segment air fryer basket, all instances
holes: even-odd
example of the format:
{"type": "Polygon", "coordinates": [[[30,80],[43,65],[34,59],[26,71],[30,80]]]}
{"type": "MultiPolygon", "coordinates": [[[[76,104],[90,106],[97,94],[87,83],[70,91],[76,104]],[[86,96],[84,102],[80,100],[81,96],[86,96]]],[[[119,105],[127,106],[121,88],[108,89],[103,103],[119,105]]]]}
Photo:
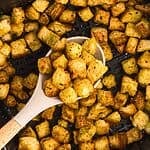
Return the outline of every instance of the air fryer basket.
{"type": "MultiPolygon", "coordinates": [[[[41,50],[30,54],[30,55],[24,57],[19,59],[10,59],[11,62],[16,69],[16,74],[24,76],[33,71],[38,74],[37,65],[37,59],[43,56],[48,52],[49,48],[45,44],[41,49],[41,50]]],[[[130,57],[130,55],[128,54],[119,54],[114,47],[113,51],[114,57],[111,61],[107,62],[107,66],[108,65],[110,70],[109,73],[112,73],[116,75],[117,82],[120,82],[121,76],[122,78],[123,72],[120,63],[122,61],[130,57]]],[[[90,36],[90,28],[98,25],[91,21],[87,23],[81,21],[80,18],[77,18],[72,31],[67,33],[64,37],[79,36],[90,36]]],[[[34,0],[6,0],[0,2],[0,13],[8,13],[8,15],[10,11],[13,7],[20,6],[25,7],[33,1],[34,0]]],[[[15,110],[6,106],[0,101],[0,127],[3,125],[16,114],[15,110]]],[[[142,140],[129,145],[126,148],[126,150],[149,150],[150,144],[150,136],[144,134],[144,138],[142,140]]],[[[121,132],[126,131],[132,127],[130,120],[122,120],[120,124],[116,126],[111,129],[110,134],[112,134],[115,132],[121,132]]],[[[17,150],[17,136],[11,141],[10,141],[6,147],[7,150],[17,150]]],[[[51,121],[51,125],[55,125],[57,120],[58,120],[61,112],[61,110],[58,106],[54,115],[54,120],[51,121]]],[[[71,129],[75,127],[71,123],[69,126],[69,130],[71,131],[71,129]]],[[[72,148],[73,150],[77,150],[77,147],[73,144],[72,143],[72,148]]],[[[77,9],[72,6],[68,5],[69,9],[77,9]]],[[[150,0],[146,0],[142,2],[144,3],[148,3],[149,1],[150,0]]],[[[114,93],[116,91],[118,87],[117,87],[113,89],[114,93]]]]}

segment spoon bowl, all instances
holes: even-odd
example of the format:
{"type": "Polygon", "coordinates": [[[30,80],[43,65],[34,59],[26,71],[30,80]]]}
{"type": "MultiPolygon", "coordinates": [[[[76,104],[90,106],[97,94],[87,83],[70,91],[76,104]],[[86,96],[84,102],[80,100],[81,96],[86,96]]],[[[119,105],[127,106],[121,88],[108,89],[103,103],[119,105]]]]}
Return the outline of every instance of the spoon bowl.
{"type": "MultiPolygon", "coordinates": [[[[39,74],[38,82],[37,83],[36,87],[32,96],[28,102],[22,110],[13,118],[5,125],[0,129],[0,149],[2,149],[17,133],[30,121],[36,116],[43,111],[49,108],[50,107],[60,104],[62,104],[62,101],[59,100],[58,97],[48,97],[44,94],[42,86],[45,79],[47,79],[47,76],[45,75],[39,74]]],[[[98,43],[97,45],[97,50],[95,56],[97,59],[101,60],[104,65],[105,65],[105,58],[102,49],[98,43]]],[[[67,41],[78,42],[76,43],[82,44],[85,40],[89,39],[86,37],[82,37],[78,36],[76,37],[72,37],[67,39],[67,41]]],[[[51,54],[52,50],[50,48],[50,51],[45,55],[48,56],[51,54]]],[[[94,85],[95,88],[100,81],[100,80],[98,80],[94,85]]],[[[81,99],[80,97],[77,99],[81,99]]]]}

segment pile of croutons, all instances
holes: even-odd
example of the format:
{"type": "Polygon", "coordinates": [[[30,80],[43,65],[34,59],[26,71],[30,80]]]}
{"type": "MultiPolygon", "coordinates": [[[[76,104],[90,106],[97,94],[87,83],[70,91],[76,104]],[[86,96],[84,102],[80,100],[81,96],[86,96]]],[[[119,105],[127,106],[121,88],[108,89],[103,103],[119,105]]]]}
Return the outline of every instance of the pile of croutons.
{"type": "Polygon", "coordinates": [[[124,149],[126,145],[142,139],[144,132],[150,135],[150,123],[148,114],[150,111],[150,22],[149,18],[150,10],[150,4],[143,5],[141,0],[55,0],[51,1],[47,0],[34,0],[31,4],[24,8],[20,7],[13,8],[11,15],[1,15],[0,20],[0,98],[7,106],[16,108],[20,111],[34,91],[38,77],[35,73],[30,73],[27,77],[22,77],[15,74],[15,68],[9,63],[9,58],[16,59],[37,51],[42,51],[42,45],[45,44],[52,48],[52,52],[49,57],[44,57],[38,60],[39,71],[44,74],[48,74],[50,78],[43,82],[43,90],[47,96],[58,96],[65,104],[47,109],[38,116],[33,119],[35,125],[32,126],[28,125],[19,135],[19,141],[18,150],[69,150],[73,149],[86,150],[99,150],[124,149]],[[121,62],[122,70],[124,74],[121,78],[121,83],[117,83],[115,74],[109,73],[104,74],[107,70],[107,66],[105,66],[98,60],[94,57],[95,49],[93,46],[96,41],[102,48],[107,62],[116,58],[114,51],[114,47],[119,55],[129,53],[131,57],[121,62]],[[91,26],[91,21],[93,25],[90,30],[89,40],[82,44],[67,41],[65,34],[75,30],[74,25],[77,19],[86,24],[91,26]],[[128,131],[110,134],[113,127],[119,125],[122,119],[129,119],[133,125],[128,131]],[[116,86],[120,88],[115,93],[111,90],[116,86]],[[59,108],[61,110],[58,117],[57,113],[59,108]],[[96,81],[101,78],[98,83],[94,86],[96,81]],[[83,98],[77,101],[78,97],[83,98]]]}

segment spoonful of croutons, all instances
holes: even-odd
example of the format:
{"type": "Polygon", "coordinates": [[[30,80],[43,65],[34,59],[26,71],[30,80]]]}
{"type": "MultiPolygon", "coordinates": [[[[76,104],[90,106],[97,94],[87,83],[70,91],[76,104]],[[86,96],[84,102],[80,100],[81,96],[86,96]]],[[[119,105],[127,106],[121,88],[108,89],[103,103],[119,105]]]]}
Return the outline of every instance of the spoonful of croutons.
{"type": "Polygon", "coordinates": [[[5,125],[0,129],[0,149],[8,143],[27,123],[40,113],[46,109],[53,106],[64,103],[67,104],[75,103],[77,100],[88,97],[94,90],[98,86],[102,76],[109,69],[105,65],[105,58],[102,50],[100,46],[96,42],[95,38],[79,37],[72,37],[62,41],[65,45],[65,49],[59,49],[59,51],[53,52],[53,50],[50,50],[45,57],[38,59],[39,76],[38,80],[37,85],[32,96],[24,108],[13,118],[5,125]]]}

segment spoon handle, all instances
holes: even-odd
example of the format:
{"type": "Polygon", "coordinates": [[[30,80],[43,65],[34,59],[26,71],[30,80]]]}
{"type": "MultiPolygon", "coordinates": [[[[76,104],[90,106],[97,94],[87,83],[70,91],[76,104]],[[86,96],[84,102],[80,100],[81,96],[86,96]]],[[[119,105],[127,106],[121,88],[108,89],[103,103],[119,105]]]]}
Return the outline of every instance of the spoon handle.
{"type": "Polygon", "coordinates": [[[1,149],[15,136],[22,128],[22,127],[18,122],[13,119],[11,119],[7,124],[0,129],[0,149],[1,149]]]}

